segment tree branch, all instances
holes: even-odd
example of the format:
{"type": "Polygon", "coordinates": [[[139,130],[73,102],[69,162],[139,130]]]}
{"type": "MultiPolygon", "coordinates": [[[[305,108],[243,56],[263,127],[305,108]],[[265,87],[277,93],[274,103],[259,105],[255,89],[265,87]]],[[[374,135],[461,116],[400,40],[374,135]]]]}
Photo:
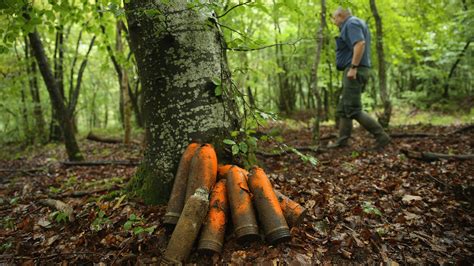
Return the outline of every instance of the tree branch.
{"type": "Polygon", "coordinates": [[[253,51],[262,50],[264,49],[273,47],[281,45],[294,45],[303,39],[298,39],[298,40],[291,42],[281,43],[277,43],[260,47],[254,48],[244,48],[240,47],[236,48],[226,48],[227,50],[236,51],[245,51],[243,52],[249,51],[253,51]]]}
{"type": "Polygon", "coordinates": [[[70,73],[70,77],[69,96],[69,106],[71,106],[72,99],[72,95],[74,90],[74,76],[73,78],[75,65],[76,64],[78,56],[78,52],[82,35],[83,30],[80,30],[76,45],[76,47],[73,59],[71,66],[70,73]]]}
{"type": "Polygon", "coordinates": [[[231,11],[236,8],[241,6],[246,5],[252,2],[253,1],[246,1],[248,2],[241,3],[233,6],[229,9],[227,11],[226,10],[224,14],[216,16],[218,17],[216,18],[220,18],[226,15],[231,11]]]}
{"type": "Polygon", "coordinates": [[[75,88],[71,99],[70,102],[68,110],[71,115],[72,115],[76,107],[82,80],[82,77],[88,61],[88,57],[93,47],[96,38],[95,34],[91,40],[88,50],[83,61],[82,62],[79,70],[75,88]]]}

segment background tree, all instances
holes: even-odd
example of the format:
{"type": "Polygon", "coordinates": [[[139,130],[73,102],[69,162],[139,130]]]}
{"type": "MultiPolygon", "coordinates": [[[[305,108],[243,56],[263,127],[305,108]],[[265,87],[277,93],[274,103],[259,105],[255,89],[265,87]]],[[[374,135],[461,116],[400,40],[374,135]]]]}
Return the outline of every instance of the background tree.
{"type": "Polygon", "coordinates": [[[320,12],[321,22],[319,28],[317,32],[316,37],[317,42],[316,45],[315,58],[313,66],[313,70],[314,74],[312,75],[311,84],[313,93],[316,99],[316,108],[317,110],[316,115],[315,122],[313,126],[313,139],[315,143],[319,144],[320,132],[320,123],[322,116],[322,101],[321,94],[318,87],[318,71],[321,58],[321,52],[323,48],[324,40],[324,30],[326,26],[326,4],[325,0],[321,0],[321,14],[320,12]]]}
{"type": "Polygon", "coordinates": [[[381,99],[384,107],[384,111],[382,116],[378,119],[382,126],[388,127],[390,121],[392,110],[392,106],[391,104],[387,86],[387,79],[385,59],[384,49],[383,34],[382,20],[378,12],[375,0],[370,0],[370,4],[371,10],[375,19],[376,29],[376,47],[378,62],[378,70],[380,93],[381,99]]]}

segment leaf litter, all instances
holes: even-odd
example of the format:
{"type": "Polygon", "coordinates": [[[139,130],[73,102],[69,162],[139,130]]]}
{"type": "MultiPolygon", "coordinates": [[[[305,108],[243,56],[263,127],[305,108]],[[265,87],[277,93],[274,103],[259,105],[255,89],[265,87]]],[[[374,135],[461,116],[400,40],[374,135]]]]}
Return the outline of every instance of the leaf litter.
{"type": "MultiPolygon", "coordinates": [[[[291,229],[292,242],[270,247],[262,241],[241,247],[230,236],[221,255],[204,255],[193,252],[189,262],[200,264],[282,263],[287,264],[335,264],[386,263],[391,265],[404,264],[472,264],[474,260],[474,234],[472,196],[474,165],[473,161],[441,161],[424,162],[406,158],[398,149],[444,153],[467,154],[472,153],[474,144],[474,132],[469,131],[450,136],[445,134],[457,128],[414,125],[391,129],[400,132],[425,132],[436,134],[437,138],[396,138],[382,153],[361,151],[370,144],[371,138],[363,130],[355,129],[351,147],[312,155],[318,159],[317,166],[301,161],[296,153],[285,153],[280,156],[259,156],[259,165],[265,169],[274,185],[283,193],[307,208],[309,213],[301,225],[291,229]]],[[[85,263],[114,264],[128,263],[155,264],[159,262],[170,236],[161,222],[166,206],[147,206],[129,197],[125,190],[128,181],[136,171],[136,166],[65,167],[59,162],[66,157],[60,146],[36,151],[14,160],[0,160],[0,168],[20,171],[1,173],[0,190],[0,262],[13,264],[28,263],[48,264],[52,263],[79,264],[85,263]],[[61,208],[54,208],[56,202],[62,202],[61,208]]],[[[140,160],[142,151],[139,145],[126,146],[83,141],[81,145],[90,160],[140,160]]],[[[311,146],[311,132],[308,128],[291,129],[280,123],[278,130],[289,147],[311,146]]],[[[260,149],[270,151],[278,148],[274,140],[259,142],[260,149]]],[[[335,130],[323,126],[322,135],[329,135],[335,130]]]]}

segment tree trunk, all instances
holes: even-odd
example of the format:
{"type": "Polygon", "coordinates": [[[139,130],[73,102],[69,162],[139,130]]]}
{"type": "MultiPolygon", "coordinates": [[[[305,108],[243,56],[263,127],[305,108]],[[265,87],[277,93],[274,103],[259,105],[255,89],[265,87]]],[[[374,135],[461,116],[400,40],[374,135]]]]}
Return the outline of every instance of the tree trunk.
{"type": "Polygon", "coordinates": [[[143,128],[144,126],[142,114],[142,110],[140,102],[142,97],[141,96],[141,91],[139,91],[140,83],[138,78],[135,84],[135,89],[133,93],[131,89],[130,83],[128,83],[128,90],[130,98],[131,105],[135,116],[136,124],[139,128],[143,128]]]}
{"type": "MultiPolygon", "coordinates": [[[[110,44],[106,41],[106,46],[107,52],[113,64],[115,70],[117,74],[120,89],[119,104],[119,119],[122,123],[124,130],[126,131],[131,129],[131,125],[127,126],[126,123],[131,123],[124,121],[131,118],[124,118],[124,111],[129,112],[129,110],[124,110],[124,106],[131,104],[131,107],[135,115],[136,122],[138,127],[143,128],[144,126],[142,114],[139,102],[140,97],[138,89],[139,89],[139,80],[135,84],[135,92],[133,92],[130,84],[128,76],[124,78],[122,72],[126,72],[126,69],[120,65],[112,48],[110,44]],[[125,86],[121,84],[126,81],[126,86],[128,91],[128,95],[124,95],[123,88],[121,88],[125,86]]],[[[122,40],[116,39],[116,47],[118,53],[123,53],[123,47],[122,40]],[[118,43],[120,40],[120,44],[118,43]]],[[[126,27],[121,20],[118,20],[116,24],[116,29],[118,31],[126,27]]],[[[100,21],[100,27],[103,35],[107,38],[105,25],[100,21]]],[[[104,18],[102,12],[98,12],[100,19],[104,18]]],[[[99,11],[102,7],[96,2],[97,7],[99,11]]]]}
{"type": "MultiPolygon", "coordinates": [[[[30,130],[28,115],[28,109],[26,103],[26,85],[23,80],[24,79],[20,79],[20,85],[21,89],[20,93],[21,97],[21,102],[20,111],[22,119],[22,123],[18,124],[20,129],[20,124],[22,124],[22,126],[25,138],[27,143],[29,144],[33,143],[34,138],[30,130]]],[[[14,48],[14,49],[18,61],[21,62],[22,60],[18,52],[16,42],[14,48]]],[[[26,64],[27,66],[28,68],[28,64],[26,64]]]]}
{"type": "Polygon", "coordinates": [[[32,33],[27,33],[36,59],[38,63],[38,66],[42,75],[51,100],[52,105],[55,111],[59,115],[61,129],[64,134],[64,141],[69,160],[73,161],[78,160],[83,160],[83,159],[74,134],[73,122],[72,117],[67,110],[57,84],[50,67],[41,41],[38,33],[36,30],[32,33]]]}
{"type": "Polygon", "coordinates": [[[146,145],[144,159],[137,173],[131,182],[130,188],[147,203],[152,204],[167,202],[181,154],[190,142],[195,141],[214,144],[219,155],[222,140],[229,136],[229,131],[238,127],[237,114],[227,90],[229,75],[226,58],[224,42],[216,24],[209,24],[216,20],[208,6],[190,8],[185,0],[166,1],[144,0],[132,0],[125,5],[132,50],[136,57],[139,75],[143,90],[146,145]],[[212,82],[213,78],[221,79],[223,92],[220,96],[215,93],[216,85],[212,82]],[[150,11],[156,11],[157,15],[150,15],[150,11]]]}
{"type": "Polygon", "coordinates": [[[452,66],[444,86],[444,90],[443,97],[448,99],[449,95],[450,81],[452,77],[457,66],[460,62],[467,50],[471,42],[470,40],[468,41],[467,41],[461,52],[458,55],[456,60],[452,66]]]}
{"type": "MultiPolygon", "coordinates": [[[[380,93],[381,99],[384,107],[384,111],[383,116],[379,117],[379,121],[383,127],[388,127],[391,117],[392,107],[388,91],[387,84],[387,78],[385,60],[384,54],[383,39],[383,34],[382,21],[377,9],[376,5],[375,0],[370,0],[370,6],[375,20],[376,30],[376,45],[378,61],[378,65],[380,93]]],[[[365,48],[370,50],[370,47],[365,48]]]]}
{"type": "Polygon", "coordinates": [[[312,69],[313,74],[311,79],[312,81],[310,85],[311,86],[311,90],[316,99],[316,107],[317,111],[313,128],[313,141],[315,144],[319,144],[320,132],[320,124],[322,117],[322,101],[321,94],[318,88],[318,71],[321,55],[322,47],[324,43],[324,29],[326,26],[326,4],[325,0],[321,0],[321,10],[320,17],[321,15],[320,27],[317,33],[316,40],[317,38],[316,53],[315,60],[312,69]]]}
{"type": "MultiPolygon", "coordinates": [[[[277,79],[279,91],[278,106],[279,111],[287,115],[291,114],[294,111],[296,100],[295,90],[290,86],[289,81],[288,68],[284,53],[284,49],[283,45],[279,44],[278,34],[281,34],[281,30],[279,22],[279,15],[275,14],[273,18],[275,34],[275,56],[277,65],[281,69],[277,75],[277,79]]],[[[273,1],[274,9],[276,5],[275,1],[273,1]]]]}
{"type": "MultiPolygon", "coordinates": [[[[61,23],[57,28],[55,45],[54,62],[54,77],[60,93],[63,99],[65,96],[64,85],[64,27],[61,23]]],[[[61,131],[59,114],[57,114],[56,110],[52,106],[52,114],[50,128],[50,141],[62,141],[63,135],[61,131]]]]}
{"type": "Polygon", "coordinates": [[[35,142],[44,143],[46,142],[45,135],[45,127],[46,123],[44,119],[41,103],[38,83],[37,78],[37,73],[36,62],[30,58],[31,51],[28,39],[25,36],[24,40],[25,44],[25,56],[27,63],[26,70],[28,77],[28,81],[31,95],[33,103],[33,116],[35,123],[35,127],[36,129],[34,133],[35,138],[35,142]]]}
{"type": "MultiPolygon", "coordinates": [[[[129,91],[129,82],[128,73],[126,67],[121,67],[121,76],[119,81],[121,97],[120,96],[122,106],[121,110],[123,110],[123,119],[124,137],[123,142],[126,144],[130,144],[131,134],[131,105],[129,91]]],[[[122,22],[117,20],[116,27],[116,49],[118,54],[123,54],[123,50],[122,35],[121,36],[122,28],[122,22]]]]}

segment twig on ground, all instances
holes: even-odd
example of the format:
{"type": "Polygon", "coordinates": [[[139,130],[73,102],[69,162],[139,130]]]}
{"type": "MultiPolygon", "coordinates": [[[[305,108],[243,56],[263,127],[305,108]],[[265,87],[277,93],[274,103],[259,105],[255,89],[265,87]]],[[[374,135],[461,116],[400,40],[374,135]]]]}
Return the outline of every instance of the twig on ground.
{"type": "Polygon", "coordinates": [[[93,166],[114,165],[121,165],[132,166],[136,166],[140,164],[141,163],[137,161],[123,160],[99,160],[97,161],[61,161],[61,163],[65,166],[93,166]]]}
{"type": "Polygon", "coordinates": [[[67,197],[80,197],[97,193],[113,190],[121,189],[121,187],[117,186],[112,186],[114,187],[105,188],[101,188],[93,190],[75,191],[70,192],[61,194],[57,197],[62,197],[60,198],[67,197]]]}
{"type": "Polygon", "coordinates": [[[69,221],[73,222],[75,219],[73,211],[73,208],[69,205],[63,202],[63,201],[52,199],[42,199],[38,201],[39,203],[49,207],[54,208],[59,211],[64,212],[68,217],[69,221]]]}
{"type": "Polygon", "coordinates": [[[411,159],[414,159],[429,162],[438,160],[442,159],[447,160],[470,160],[474,159],[474,154],[456,155],[438,153],[426,152],[421,152],[411,151],[404,149],[399,150],[406,156],[411,159]]]}
{"type": "Polygon", "coordinates": [[[392,133],[391,132],[390,137],[395,138],[415,138],[432,137],[447,136],[461,133],[474,129],[474,124],[472,125],[468,125],[453,131],[443,134],[422,133],[419,132],[415,133],[392,133]]]}
{"type": "MultiPolygon", "coordinates": [[[[277,157],[290,153],[292,149],[291,147],[287,148],[286,148],[281,151],[269,152],[259,151],[255,152],[259,155],[267,157],[277,157]]],[[[307,152],[311,152],[319,154],[327,151],[326,149],[319,147],[292,147],[295,149],[299,151],[307,152]]]]}

